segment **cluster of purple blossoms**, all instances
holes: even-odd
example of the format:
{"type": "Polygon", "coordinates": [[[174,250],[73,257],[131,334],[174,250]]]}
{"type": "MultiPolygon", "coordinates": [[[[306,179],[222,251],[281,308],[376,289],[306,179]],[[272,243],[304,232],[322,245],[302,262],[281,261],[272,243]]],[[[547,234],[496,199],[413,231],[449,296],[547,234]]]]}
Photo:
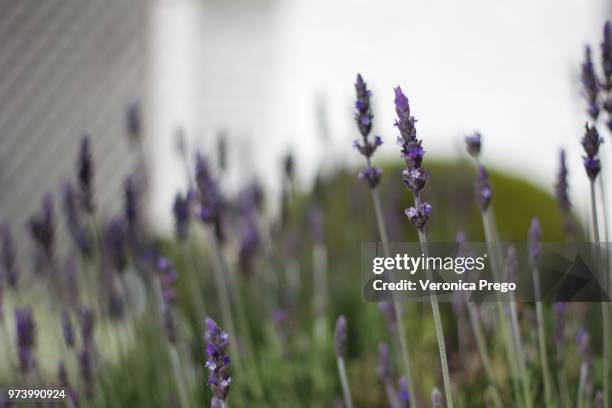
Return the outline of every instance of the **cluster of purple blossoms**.
{"type": "Polygon", "coordinates": [[[221,330],[214,320],[206,318],[206,326],[205,339],[207,343],[206,351],[207,353],[207,361],[205,365],[209,372],[208,383],[213,393],[213,406],[217,405],[220,406],[227,398],[232,380],[230,376],[230,359],[226,352],[230,344],[229,337],[227,333],[221,330]]]}
{"type": "Polygon", "coordinates": [[[465,137],[466,148],[468,153],[475,159],[478,160],[481,150],[481,141],[482,137],[479,132],[474,132],[474,133],[465,137]]]}
{"type": "Polygon", "coordinates": [[[601,138],[595,126],[591,126],[587,123],[585,126],[585,134],[582,139],[582,145],[586,154],[583,158],[586,172],[590,180],[594,182],[601,169],[601,163],[598,157],[599,149],[600,146],[603,142],[603,138],[601,138]]]}
{"type": "Polygon", "coordinates": [[[416,119],[411,114],[408,98],[404,94],[399,86],[394,89],[395,95],[395,107],[397,118],[394,124],[399,130],[400,134],[396,142],[401,146],[401,157],[404,161],[407,167],[402,173],[403,180],[407,188],[413,192],[415,199],[415,207],[411,207],[405,210],[405,214],[419,231],[422,231],[428,220],[431,213],[431,205],[426,202],[422,202],[418,199],[421,191],[426,185],[430,175],[429,172],[421,167],[425,152],[422,146],[422,141],[417,139],[415,123],[416,119]]]}
{"type": "Polygon", "coordinates": [[[532,268],[537,268],[540,256],[541,250],[541,229],[539,220],[537,218],[533,218],[531,224],[528,234],[528,245],[529,261],[532,268]]]}
{"type": "Polygon", "coordinates": [[[348,340],[348,328],[346,319],[344,315],[342,315],[337,318],[335,328],[335,349],[337,357],[343,357],[347,354],[348,340]]]}
{"type": "Polygon", "coordinates": [[[195,179],[200,207],[199,212],[199,216],[203,222],[215,225],[218,224],[221,199],[217,184],[213,177],[209,164],[202,154],[198,153],[196,156],[195,171],[195,179]]]}
{"type": "Polygon", "coordinates": [[[600,111],[598,100],[599,100],[599,85],[592,60],[590,46],[585,46],[585,58],[582,66],[581,79],[585,98],[588,105],[587,111],[589,115],[594,121],[598,118],[600,111]]]}
{"type": "Polygon", "coordinates": [[[89,214],[94,210],[93,193],[93,182],[94,172],[91,148],[91,143],[89,135],[82,136],[77,165],[77,176],[79,189],[83,207],[84,207],[89,214]]]}
{"type": "Polygon", "coordinates": [[[43,254],[47,262],[51,263],[54,257],[55,235],[55,221],[53,200],[50,193],[46,193],[43,198],[42,209],[39,214],[30,218],[29,223],[30,232],[41,254],[43,254]]]}
{"type": "Polygon", "coordinates": [[[557,181],[555,185],[555,196],[561,212],[564,217],[564,229],[567,235],[574,230],[574,224],[571,215],[571,211],[572,205],[569,196],[568,173],[565,155],[565,150],[561,149],[560,154],[559,171],[557,177],[557,181]]]}
{"type": "Polygon", "coordinates": [[[404,377],[400,377],[398,384],[398,394],[399,408],[410,408],[410,393],[408,389],[408,385],[407,381],[404,377]]]}
{"type": "Polygon", "coordinates": [[[361,142],[354,140],[353,147],[357,149],[367,160],[367,168],[363,170],[359,173],[359,178],[365,182],[371,190],[376,188],[380,181],[383,172],[378,168],[371,165],[370,160],[377,149],[382,144],[382,140],[380,136],[375,136],[374,141],[370,141],[369,137],[372,127],[373,114],[371,110],[370,101],[372,94],[367,85],[359,73],[355,85],[357,99],[355,105],[356,112],[355,115],[355,120],[362,138],[361,142]]]}
{"type": "Polygon", "coordinates": [[[189,194],[183,196],[180,192],[176,194],[173,206],[173,211],[175,222],[175,233],[178,240],[182,241],[186,239],[189,233],[190,211],[191,210],[190,205],[189,194]]]}
{"type": "Polygon", "coordinates": [[[31,309],[23,309],[17,308],[15,312],[18,357],[20,365],[21,371],[26,374],[34,368],[35,364],[34,356],[35,332],[35,326],[31,309]]]}
{"type": "Polygon", "coordinates": [[[72,183],[68,181],[64,183],[63,190],[63,206],[69,232],[74,243],[83,256],[90,256],[93,249],[93,239],[90,232],[81,220],[80,208],[81,202],[78,194],[72,183]]]}

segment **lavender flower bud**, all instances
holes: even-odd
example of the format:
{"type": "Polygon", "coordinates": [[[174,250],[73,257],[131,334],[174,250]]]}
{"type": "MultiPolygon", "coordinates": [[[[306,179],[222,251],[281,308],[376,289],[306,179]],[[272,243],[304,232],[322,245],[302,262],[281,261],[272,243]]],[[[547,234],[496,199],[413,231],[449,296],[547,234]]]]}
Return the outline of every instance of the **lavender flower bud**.
{"type": "Polygon", "coordinates": [[[54,257],[55,233],[55,221],[53,205],[53,201],[50,193],[46,193],[43,199],[42,210],[39,215],[31,217],[29,221],[30,232],[35,242],[48,262],[52,262],[54,257]]]}
{"type": "Polygon", "coordinates": [[[465,137],[466,148],[468,153],[474,158],[476,159],[479,157],[481,150],[481,135],[478,131],[472,134],[465,137]]]}
{"type": "Polygon", "coordinates": [[[71,319],[68,311],[64,310],[62,314],[62,329],[64,340],[66,344],[69,348],[74,348],[74,332],[71,319]]]}
{"type": "Polygon", "coordinates": [[[80,150],[77,167],[78,169],[78,180],[81,196],[83,206],[88,212],[92,212],[94,208],[93,199],[93,163],[92,158],[90,137],[86,135],[81,138],[80,150]]]}
{"type": "Polygon", "coordinates": [[[430,204],[425,202],[419,204],[418,209],[414,207],[411,207],[405,210],[406,215],[418,231],[422,231],[428,220],[431,213],[432,208],[430,204]]]}
{"type": "Polygon", "coordinates": [[[15,312],[18,356],[22,373],[27,373],[34,368],[35,362],[34,360],[33,349],[35,341],[35,326],[31,309],[23,309],[17,308],[15,312]]]}
{"type": "Polygon", "coordinates": [[[581,79],[585,98],[588,106],[587,112],[593,120],[596,120],[599,114],[598,98],[599,86],[597,77],[593,65],[591,55],[591,50],[589,46],[585,46],[585,58],[582,67],[581,79]]]}
{"type": "Polygon", "coordinates": [[[129,104],[126,113],[125,122],[127,134],[132,142],[137,142],[141,141],[142,137],[142,127],[141,112],[140,105],[138,101],[134,101],[129,104]]]}
{"type": "Polygon", "coordinates": [[[513,246],[509,246],[507,252],[505,263],[505,276],[508,282],[516,282],[518,266],[518,260],[516,250],[513,246]]]}
{"type": "Polygon", "coordinates": [[[335,350],[338,357],[344,357],[347,352],[348,330],[346,318],[342,314],[336,319],[335,334],[335,350]]]}
{"type": "Polygon", "coordinates": [[[533,218],[531,224],[528,235],[528,246],[529,258],[530,264],[532,268],[537,268],[541,249],[540,239],[541,241],[541,230],[539,221],[537,218],[533,218]]]}
{"type": "Polygon", "coordinates": [[[127,251],[126,228],[124,221],[120,218],[114,218],[109,221],[104,230],[104,239],[105,255],[107,260],[116,271],[122,271],[126,265],[127,259],[127,251]]]}
{"type": "Polygon", "coordinates": [[[367,184],[370,189],[376,188],[380,181],[382,176],[382,172],[378,167],[371,166],[363,170],[358,173],[358,178],[362,180],[367,184]]]}
{"type": "Polygon", "coordinates": [[[435,387],[434,387],[431,394],[432,408],[443,408],[443,397],[439,389],[435,387]]]}
{"type": "Polygon", "coordinates": [[[394,305],[392,302],[382,302],[379,304],[379,308],[385,319],[388,329],[391,334],[395,334],[397,330],[397,318],[394,305]]]}
{"type": "Polygon", "coordinates": [[[205,337],[207,344],[207,354],[208,358],[206,364],[209,371],[208,383],[215,397],[221,401],[225,401],[229,392],[232,380],[230,376],[230,360],[226,350],[229,346],[229,335],[220,329],[214,320],[207,318],[206,323],[207,331],[206,329],[205,337]]]}
{"type": "Polygon", "coordinates": [[[604,87],[608,92],[612,90],[612,41],[611,24],[609,20],[605,24],[603,30],[603,39],[601,45],[602,65],[604,76],[604,87]]]}
{"type": "Polygon", "coordinates": [[[395,107],[397,116],[397,120],[395,122],[395,126],[399,129],[401,137],[403,138],[404,143],[415,142],[417,141],[416,136],[416,130],[415,126],[416,120],[411,114],[408,98],[404,94],[399,86],[394,88],[395,96],[395,107]]]}
{"type": "Polygon", "coordinates": [[[173,210],[175,221],[175,231],[177,238],[182,241],[187,238],[189,230],[190,212],[190,204],[188,196],[184,196],[180,193],[177,193],[174,201],[173,210]]]}
{"type": "Polygon", "coordinates": [[[196,185],[198,189],[200,206],[200,217],[203,222],[213,224],[217,222],[219,216],[220,196],[216,182],[214,180],[210,171],[208,163],[202,155],[198,153],[196,156],[195,177],[196,185]]]}
{"type": "Polygon", "coordinates": [[[410,392],[409,394],[407,379],[406,381],[405,377],[401,377],[399,380],[398,387],[398,394],[399,408],[410,408],[410,392]]]}
{"type": "Polygon", "coordinates": [[[587,175],[592,182],[595,180],[601,169],[601,163],[599,159],[596,159],[588,157],[584,157],[584,165],[587,175]]]}
{"type": "Polygon", "coordinates": [[[581,143],[588,158],[594,158],[598,154],[600,145],[603,143],[603,138],[599,134],[595,126],[590,126],[587,122],[585,125],[585,134],[582,139],[581,143]]]}
{"type": "Polygon", "coordinates": [[[564,217],[564,229],[567,235],[574,230],[574,224],[571,218],[571,211],[572,205],[569,196],[568,173],[565,156],[565,150],[560,150],[560,158],[559,171],[557,177],[557,182],[555,185],[555,196],[561,212],[564,217]]]}
{"type": "Polygon", "coordinates": [[[88,256],[91,255],[93,248],[93,240],[88,230],[81,221],[79,210],[80,201],[76,190],[71,182],[66,182],[63,187],[63,202],[64,212],[66,217],[68,229],[75,245],[84,256],[88,256]]]}
{"type": "Polygon", "coordinates": [[[138,190],[134,177],[127,177],[124,183],[124,215],[127,222],[130,227],[136,226],[138,222],[139,216],[138,190]]]}
{"type": "Polygon", "coordinates": [[[7,280],[9,285],[13,288],[17,288],[18,278],[18,273],[15,260],[16,256],[14,242],[10,225],[7,223],[1,223],[0,228],[1,251],[0,258],[0,269],[7,280]]]}
{"type": "Polygon", "coordinates": [[[417,168],[421,166],[425,152],[425,151],[421,145],[421,140],[405,142],[401,136],[398,136],[397,143],[398,145],[402,146],[400,157],[404,160],[408,168],[417,168]]]}
{"type": "Polygon", "coordinates": [[[429,178],[430,174],[426,169],[416,167],[418,168],[409,168],[405,169],[402,173],[403,180],[408,189],[409,189],[416,195],[425,187],[426,183],[429,178]]]}
{"type": "Polygon", "coordinates": [[[484,166],[480,165],[478,169],[476,182],[475,183],[475,199],[477,204],[481,211],[486,211],[489,207],[492,196],[492,190],[488,178],[488,174],[484,166]]]}
{"type": "Polygon", "coordinates": [[[378,375],[380,379],[383,383],[390,383],[392,378],[391,367],[391,359],[389,346],[385,343],[381,343],[379,346],[379,358],[378,375]]]}

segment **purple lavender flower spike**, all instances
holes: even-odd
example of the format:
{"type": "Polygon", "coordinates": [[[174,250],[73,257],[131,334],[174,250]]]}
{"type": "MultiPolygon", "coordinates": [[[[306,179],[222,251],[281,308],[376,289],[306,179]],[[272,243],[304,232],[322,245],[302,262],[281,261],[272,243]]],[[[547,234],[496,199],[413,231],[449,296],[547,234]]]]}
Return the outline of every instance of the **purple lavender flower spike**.
{"type": "Polygon", "coordinates": [[[419,231],[423,231],[431,213],[431,206],[428,202],[420,203],[418,209],[414,207],[411,207],[405,210],[406,215],[412,223],[419,231]]]}
{"type": "Polygon", "coordinates": [[[576,336],[577,350],[579,354],[584,360],[588,360],[591,358],[590,351],[590,337],[588,332],[582,327],[577,330],[576,336]]]}
{"type": "Polygon", "coordinates": [[[541,250],[541,246],[540,242],[541,238],[541,229],[539,220],[537,218],[533,218],[531,224],[528,235],[528,246],[529,258],[530,264],[532,268],[536,268],[538,264],[539,259],[541,250]]]}
{"type": "Polygon", "coordinates": [[[200,206],[199,214],[202,221],[211,224],[215,224],[218,218],[219,214],[220,197],[217,184],[214,180],[207,161],[199,152],[196,156],[195,173],[195,179],[198,190],[198,194],[200,206]]]}
{"type": "Polygon", "coordinates": [[[189,230],[190,212],[190,204],[189,200],[187,196],[183,196],[181,193],[177,193],[174,202],[173,207],[173,211],[175,222],[175,233],[178,240],[182,241],[187,238],[189,230]]]}
{"type": "Polygon", "coordinates": [[[261,244],[261,238],[257,224],[252,212],[246,218],[242,231],[239,250],[239,263],[241,268],[246,274],[250,274],[253,266],[252,263],[261,244]]]}
{"type": "Polygon", "coordinates": [[[360,171],[357,177],[362,180],[367,184],[370,189],[376,188],[380,181],[382,176],[382,170],[374,166],[370,166],[364,170],[360,171]]]}
{"type": "Polygon", "coordinates": [[[139,217],[139,208],[138,197],[139,199],[138,189],[134,177],[130,176],[131,177],[127,177],[124,183],[124,215],[127,222],[130,227],[133,227],[137,225],[139,217]]]}
{"type": "Polygon", "coordinates": [[[516,282],[518,266],[518,261],[516,249],[513,246],[509,246],[507,252],[505,263],[505,275],[506,279],[510,282],[516,282]]]}
{"type": "Polygon", "coordinates": [[[43,199],[42,210],[40,214],[30,218],[29,223],[30,232],[33,238],[41,252],[45,257],[47,262],[52,262],[54,257],[55,235],[55,221],[53,201],[50,193],[46,193],[43,199]]]}
{"type": "Polygon", "coordinates": [[[395,308],[393,302],[382,302],[379,304],[379,308],[385,319],[386,324],[388,329],[391,334],[395,334],[397,331],[397,318],[395,308]]]}
{"type": "Polygon", "coordinates": [[[594,68],[591,55],[591,50],[589,46],[585,46],[585,58],[582,67],[581,79],[585,98],[588,106],[587,112],[594,121],[598,118],[600,110],[598,105],[599,87],[599,83],[594,68]]]}
{"type": "MultiPolygon", "coordinates": [[[[357,98],[355,105],[356,112],[355,119],[361,134],[365,142],[371,130],[373,115],[371,111],[370,104],[371,91],[367,89],[367,85],[360,74],[358,73],[355,87],[357,98]]],[[[367,155],[362,152],[365,156],[370,158],[371,154],[367,155]]]]}
{"type": "Polygon", "coordinates": [[[572,205],[569,197],[568,172],[566,164],[565,151],[563,148],[560,152],[559,172],[557,176],[557,181],[555,185],[555,196],[561,212],[564,217],[564,229],[566,234],[572,233],[574,229],[574,224],[571,217],[571,211],[572,205]]]}
{"type": "Polygon", "coordinates": [[[104,231],[104,243],[106,259],[115,270],[119,272],[123,271],[127,261],[127,251],[126,228],[124,220],[120,218],[113,218],[107,224],[104,231]]]}
{"type": "Polygon", "coordinates": [[[132,101],[128,106],[126,113],[125,121],[126,129],[127,133],[130,140],[135,143],[141,141],[142,137],[142,125],[140,105],[138,101],[132,101]]]}
{"type": "Polygon", "coordinates": [[[439,389],[435,387],[434,387],[431,394],[432,408],[443,408],[443,397],[439,389]]]}
{"type": "Polygon", "coordinates": [[[367,89],[367,85],[359,73],[355,84],[356,96],[355,110],[356,108],[355,118],[357,126],[362,137],[361,142],[357,141],[353,141],[353,146],[367,159],[367,168],[360,172],[358,176],[367,184],[370,189],[376,188],[380,181],[383,172],[378,168],[372,166],[370,160],[377,149],[382,143],[382,138],[376,135],[373,142],[368,138],[371,131],[373,116],[370,105],[371,91],[367,89]]]}
{"type": "Polygon", "coordinates": [[[206,330],[205,337],[207,344],[207,359],[206,366],[209,371],[208,383],[215,397],[221,402],[225,401],[230,390],[232,380],[230,376],[230,359],[226,352],[230,344],[228,334],[220,329],[214,320],[206,318],[206,330]]]}
{"type": "Polygon", "coordinates": [[[34,368],[35,363],[34,358],[35,330],[35,326],[31,309],[27,308],[21,309],[19,308],[15,310],[17,342],[17,348],[21,371],[26,374],[34,368]]]}
{"type": "Polygon", "coordinates": [[[94,209],[93,196],[93,172],[94,174],[90,136],[84,135],[81,140],[77,169],[78,167],[78,181],[82,202],[83,205],[87,212],[91,213],[94,209]]]}
{"type": "Polygon", "coordinates": [[[605,24],[603,30],[603,39],[601,45],[602,65],[604,76],[604,89],[609,92],[612,91],[612,41],[611,24],[609,20],[605,24]]]}
{"type": "Polygon", "coordinates": [[[478,132],[474,132],[474,133],[465,137],[466,148],[468,153],[474,158],[478,160],[481,150],[481,141],[482,135],[478,132]]]}
{"type": "Polygon", "coordinates": [[[0,226],[1,251],[0,260],[0,268],[10,287],[14,289],[17,287],[18,281],[18,273],[16,263],[16,254],[14,242],[10,225],[7,223],[2,223],[0,226]]]}
{"type": "Polygon", "coordinates": [[[488,174],[484,166],[480,165],[478,169],[476,182],[475,183],[475,196],[476,202],[478,206],[482,211],[486,211],[489,207],[492,196],[492,191],[490,183],[489,184],[488,174]]]}
{"type": "Polygon", "coordinates": [[[71,237],[75,245],[79,250],[83,256],[87,256],[91,255],[93,248],[93,240],[90,233],[83,223],[82,223],[79,211],[80,209],[80,200],[77,192],[71,182],[65,182],[63,188],[63,202],[64,212],[66,217],[68,229],[71,237]]]}
{"type": "Polygon", "coordinates": [[[74,332],[72,322],[68,311],[64,310],[62,313],[62,329],[64,340],[66,344],[69,348],[73,348],[75,340],[74,337],[74,332]]]}
{"type": "Polygon", "coordinates": [[[398,394],[399,408],[410,408],[410,394],[408,388],[407,379],[406,381],[405,377],[401,377],[399,380],[398,385],[398,394]]]}
{"type": "Polygon", "coordinates": [[[335,349],[337,357],[344,357],[347,352],[348,330],[346,318],[341,314],[336,321],[335,332],[335,349]]]}

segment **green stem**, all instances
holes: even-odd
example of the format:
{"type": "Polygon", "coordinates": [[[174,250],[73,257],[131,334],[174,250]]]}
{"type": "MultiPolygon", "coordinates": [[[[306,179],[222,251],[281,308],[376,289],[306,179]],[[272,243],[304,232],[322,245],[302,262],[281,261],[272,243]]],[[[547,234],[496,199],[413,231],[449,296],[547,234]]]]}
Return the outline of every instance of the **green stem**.
{"type": "Polygon", "coordinates": [[[347,375],[346,370],[345,363],[343,357],[339,356],[337,359],[338,370],[342,388],[346,408],[353,408],[353,404],[347,375]]]}
{"type": "MultiPolygon", "coordinates": [[[[544,315],[542,302],[536,301],[536,317],[538,329],[538,341],[540,358],[540,362],[544,380],[545,398],[547,406],[552,406],[552,385],[551,374],[549,368],[546,344],[544,315]]],[[[539,270],[535,267],[533,271],[534,286],[536,295],[536,299],[541,299],[539,270]]]]}
{"type": "MultiPolygon", "coordinates": [[[[405,332],[403,319],[402,306],[393,291],[393,301],[397,324],[397,334],[404,373],[407,383],[410,399],[410,407],[417,408],[416,393],[413,383],[410,366],[410,361],[405,332]]],[[[371,190],[379,233],[385,257],[391,257],[390,247],[385,225],[384,218],[378,190],[377,188],[371,190]]]]}
{"type": "Polygon", "coordinates": [[[523,351],[517,313],[516,302],[512,296],[510,303],[511,320],[513,336],[518,358],[519,371],[526,405],[528,408],[532,406],[530,392],[529,381],[526,369],[525,360],[525,355],[523,351]]]}
{"type": "MultiPolygon", "coordinates": [[[[432,309],[437,340],[441,363],[445,394],[447,406],[449,408],[453,407],[452,389],[444,339],[443,329],[440,311],[436,293],[433,291],[430,292],[430,301],[432,309]]],[[[427,257],[429,257],[426,234],[422,229],[418,229],[418,234],[423,254],[427,257]]],[[[415,193],[414,198],[414,203],[416,208],[419,208],[421,203],[419,195],[415,193]]],[[[426,268],[426,273],[427,279],[432,280],[432,275],[430,270],[426,268]]]]}
{"type": "Polygon", "coordinates": [[[189,243],[185,241],[181,242],[181,247],[183,251],[183,258],[192,265],[186,266],[187,275],[187,284],[192,305],[195,310],[195,314],[198,321],[196,326],[200,328],[203,327],[205,318],[207,316],[205,304],[202,298],[201,291],[201,285],[198,272],[198,266],[189,243]]]}
{"type": "Polygon", "coordinates": [[[186,388],[186,383],[184,375],[183,376],[184,370],[182,369],[180,357],[176,345],[170,343],[169,350],[173,368],[175,381],[178,392],[180,402],[182,408],[187,408],[191,406],[190,400],[186,388]]]}
{"type": "MultiPolygon", "coordinates": [[[[608,408],[609,400],[609,351],[610,345],[609,322],[609,310],[606,302],[601,302],[602,311],[603,329],[603,366],[604,388],[603,392],[604,396],[604,408],[608,408]]],[[[600,254],[599,246],[601,242],[600,241],[597,212],[595,189],[594,181],[591,181],[590,185],[593,229],[595,243],[597,250],[597,259],[599,262],[600,254]]]]}

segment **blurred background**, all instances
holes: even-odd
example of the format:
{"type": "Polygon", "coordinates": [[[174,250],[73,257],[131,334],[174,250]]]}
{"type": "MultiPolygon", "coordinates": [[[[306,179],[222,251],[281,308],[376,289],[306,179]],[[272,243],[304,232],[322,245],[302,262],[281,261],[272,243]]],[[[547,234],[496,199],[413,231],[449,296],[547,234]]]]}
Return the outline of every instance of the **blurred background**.
{"type": "Polygon", "coordinates": [[[145,115],[145,148],[152,177],[151,221],[167,232],[171,225],[170,209],[175,190],[186,186],[184,168],[175,150],[177,130],[182,129],[189,144],[211,152],[218,134],[226,133],[236,167],[227,176],[235,186],[248,174],[257,174],[268,187],[278,190],[279,179],[270,172],[279,168],[281,154],[296,152],[299,180],[308,185],[320,168],[359,163],[360,158],[349,146],[355,135],[352,110],[355,74],[361,71],[374,93],[374,131],[386,142],[380,151],[384,158],[396,160],[392,87],[399,83],[410,98],[429,157],[452,158],[463,156],[462,135],[477,129],[484,133],[484,163],[520,175],[551,192],[559,146],[568,147],[568,162],[576,205],[584,209],[578,142],[585,116],[578,81],[584,42],[596,42],[602,23],[612,8],[607,1],[564,0],[487,2],[483,0],[448,2],[249,0],[216,1],[170,0],[148,1],[2,0],[0,14],[0,205],[2,216],[21,221],[35,208],[34,191],[57,186],[75,164],[65,153],[75,151],[75,142],[84,133],[92,134],[94,150],[103,156],[96,181],[103,209],[118,203],[117,188],[139,150],[130,149],[122,127],[125,109],[133,101],[140,101],[145,115]]]}

